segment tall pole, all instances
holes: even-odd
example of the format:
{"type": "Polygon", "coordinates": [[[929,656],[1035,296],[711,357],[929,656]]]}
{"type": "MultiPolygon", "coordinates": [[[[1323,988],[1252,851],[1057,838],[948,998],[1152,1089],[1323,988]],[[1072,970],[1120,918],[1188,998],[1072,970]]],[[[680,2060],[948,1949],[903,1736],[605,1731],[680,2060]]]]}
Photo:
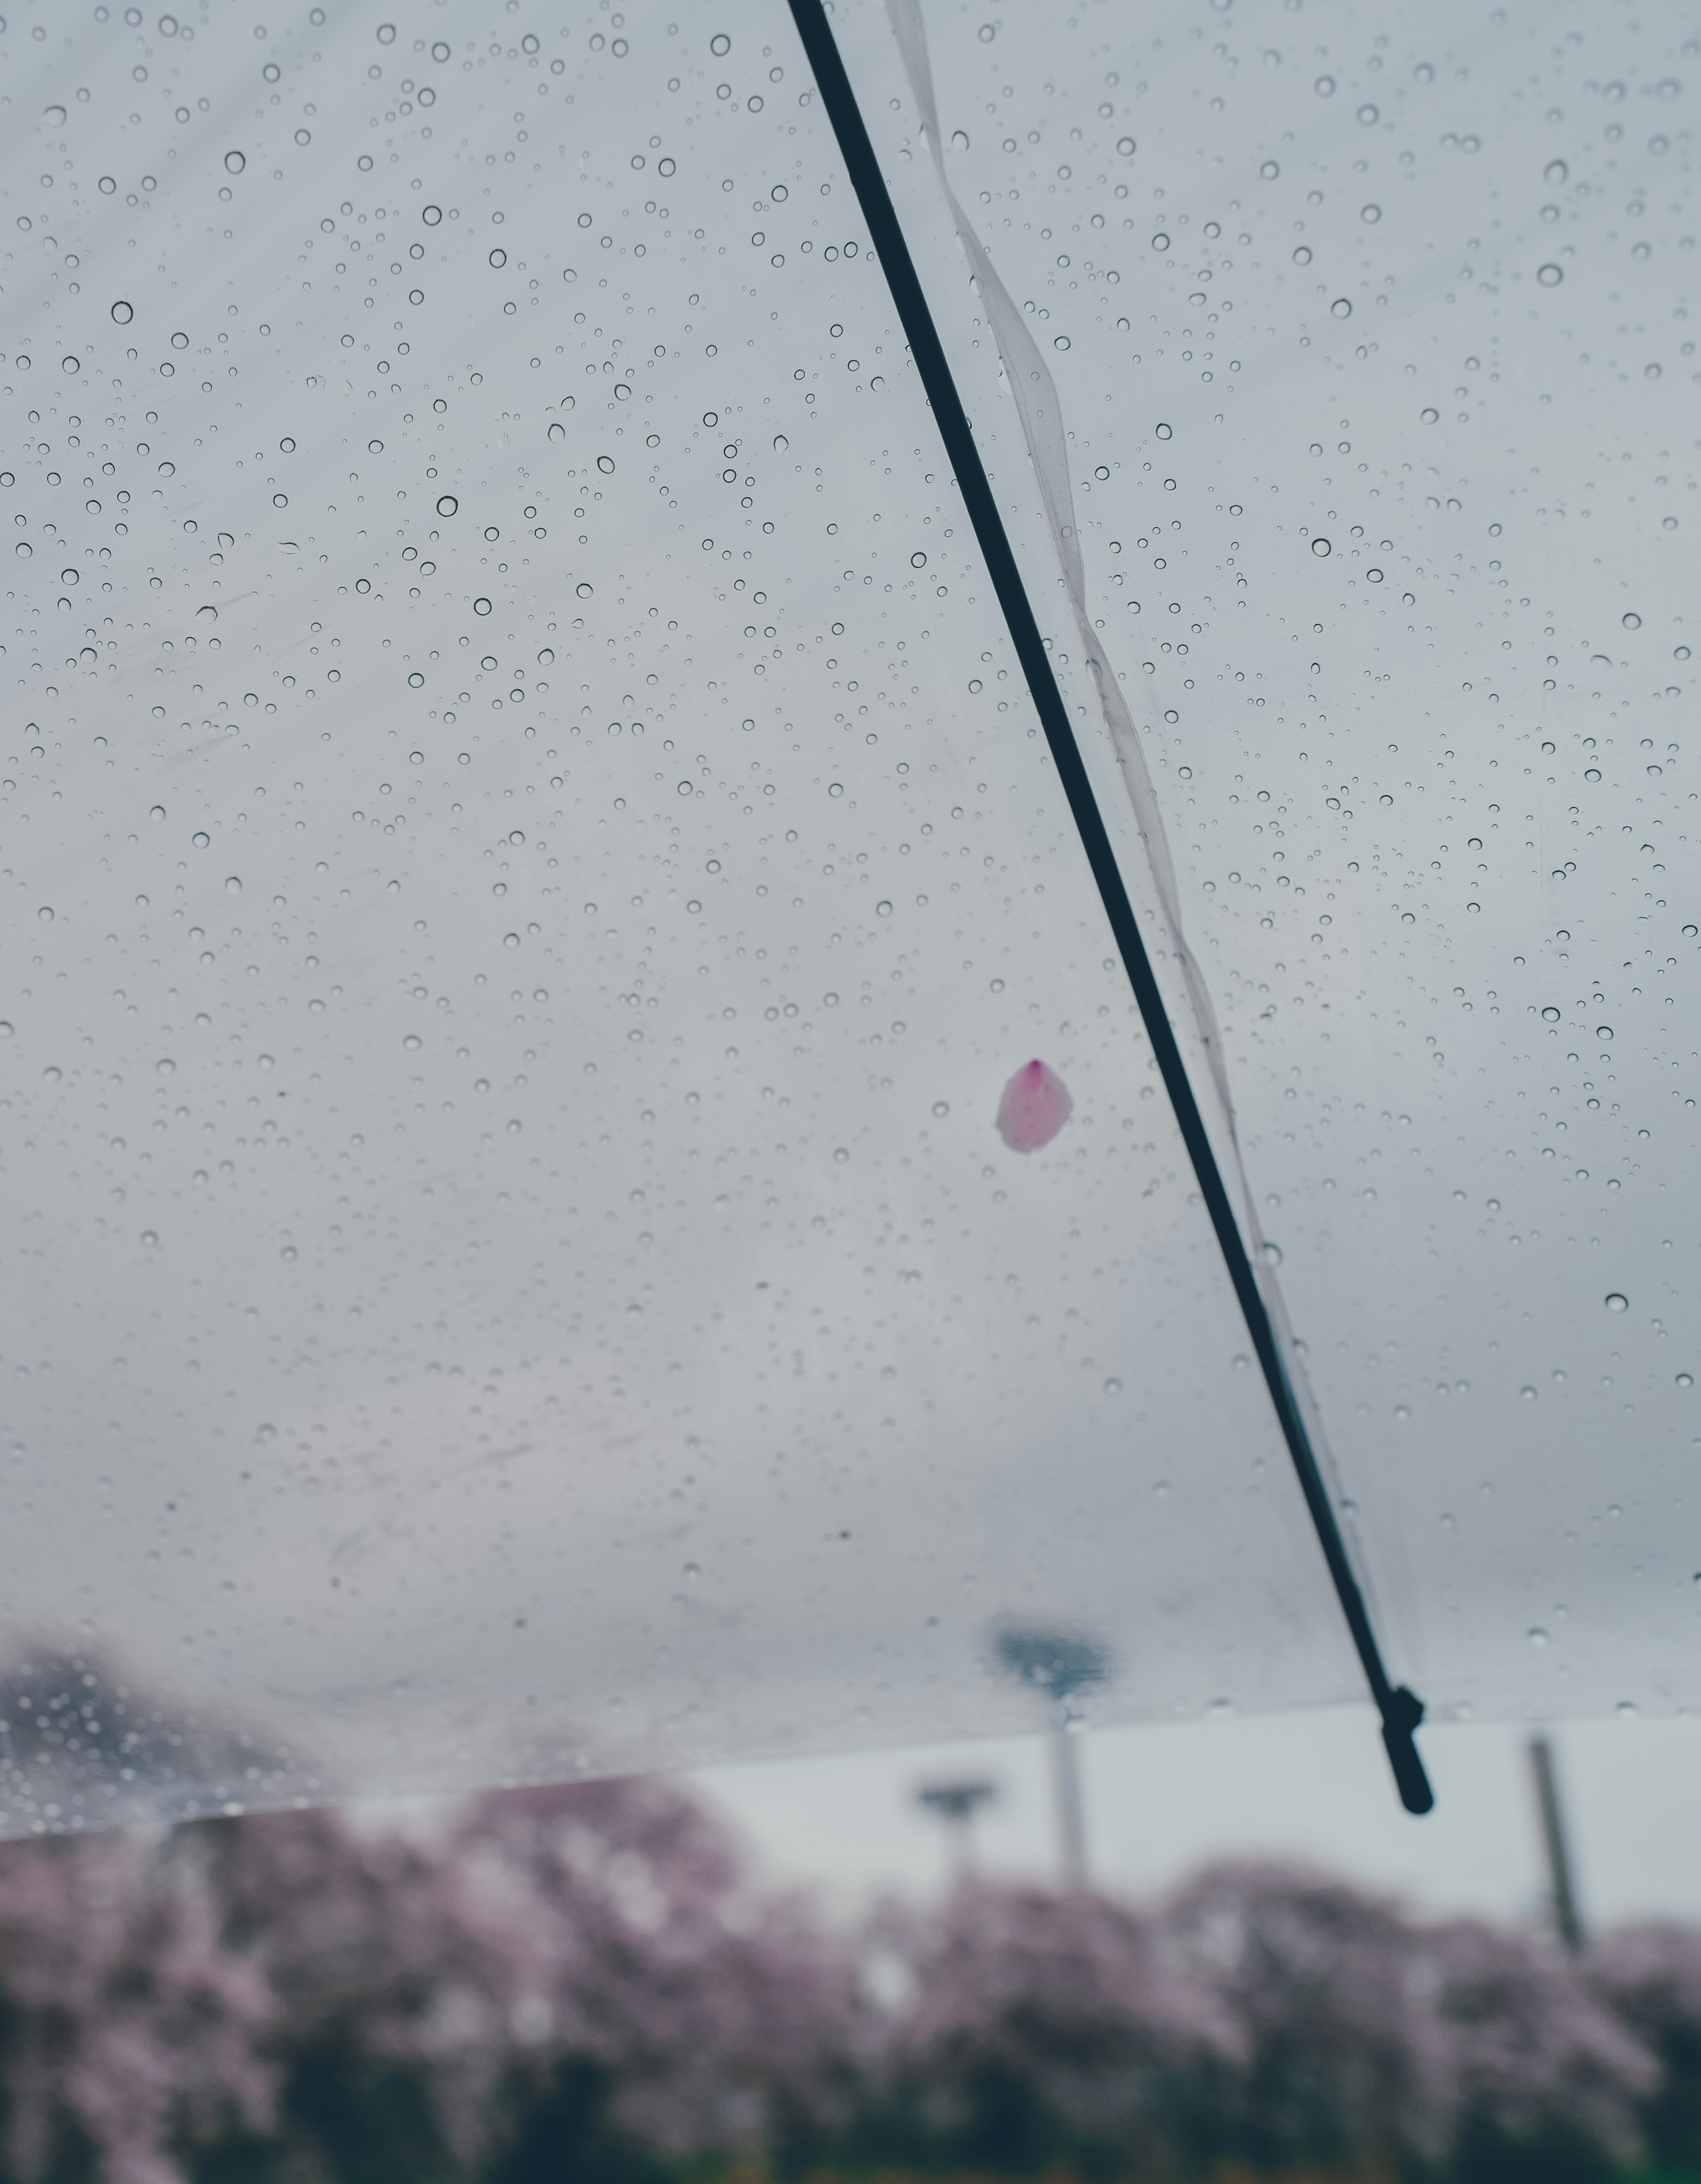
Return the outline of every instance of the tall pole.
{"type": "Polygon", "coordinates": [[[1084,1635],[1054,1628],[1009,1625],[996,1632],[995,1651],[1000,1667],[1036,1691],[1042,1700],[1052,1765],[1064,1886],[1070,1890],[1084,1888],[1087,1877],[1085,1831],[1079,1754],[1070,1728],[1076,1713],[1075,1702],[1083,1691],[1106,1680],[1111,1671],[1111,1657],[1103,1646],[1084,1635]]]}
{"type": "Polygon", "coordinates": [[[1580,1953],[1584,1945],[1584,1935],[1579,1912],[1552,1747],[1545,1736],[1533,1736],[1528,1747],[1549,1875],[1553,1921],[1563,1946],[1572,1953],[1580,1953]]]}
{"type": "Polygon", "coordinates": [[[1073,1891],[1087,1886],[1087,1856],[1078,1738],[1070,1734],[1061,1708],[1054,1710],[1048,1728],[1064,1886],[1073,1891]]]}

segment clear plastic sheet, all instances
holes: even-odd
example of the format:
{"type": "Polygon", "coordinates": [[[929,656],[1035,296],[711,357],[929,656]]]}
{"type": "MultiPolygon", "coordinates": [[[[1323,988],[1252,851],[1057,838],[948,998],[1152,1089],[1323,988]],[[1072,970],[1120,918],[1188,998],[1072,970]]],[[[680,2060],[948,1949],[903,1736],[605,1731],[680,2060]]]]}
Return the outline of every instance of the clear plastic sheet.
{"type": "Polygon", "coordinates": [[[665,12],[226,8],[176,18],[23,9],[6,30],[4,516],[14,538],[5,632],[5,1360],[2,1828],[21,1829],[980,1731],[1033,1719],[1033,1696],[997,1672],[1001,1630],[1066,1631],[1104,1649],[1094,1716],[1123,1719],[1354,1696],[1357,1678],[1203,1213],[891,310],[784,9],[745,4],[675,27],[665,12]],[[1067,1088],[1070,1118],[1047,1145],[1014,1151],[995,1127],[1008,1082],[1037,1059],[1067,1088]]]}

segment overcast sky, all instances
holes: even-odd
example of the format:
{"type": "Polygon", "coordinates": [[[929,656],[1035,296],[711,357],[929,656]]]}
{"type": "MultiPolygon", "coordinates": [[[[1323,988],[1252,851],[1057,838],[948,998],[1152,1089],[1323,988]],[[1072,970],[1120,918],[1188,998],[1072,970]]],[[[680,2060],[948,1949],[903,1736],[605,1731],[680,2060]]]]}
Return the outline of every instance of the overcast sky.
{"type": "MultiPolygon", "coordinates": [[[[1167,1887],[1205,1858],[1248,1852],[1304,1858],[1403,1892],[1426,1907],[1518,1917],[1537,1910],[1545,1883],[1524,1732],[1502,1726],[1444,1725],[1423,1732],[1422,1746],[1438,1795],[1436,1812],[1415,1820],[1398,1808],[1370,1713],[1343,1708],[1302,1714],[1093,1732],[1082,1744],[1092,1868],[1103,1885],[1138,1894],[1167,1887]]],[[[1039,1740],[1002,1740],[707,1769],[693,1778],[744,1830],[773,1874],[825,1883],[845,1905],[881,1886],[931,1888],[947,1870],[942,1827],[913,1802],[920,1783],[973,1774],[997,1780],[1003,1793],[979,1827],[981,1864],[992,1874],[1045,1875],[1055,1867],[1054,1836],[1045,1750],[1039,1740]]],[[[1701,1738],[1692,1721],[1613,1720],[1553,1731],[1585,1916],[1599,1922],[1647,1914],[1701,1917],[1701,1863],[1695,1856],[1694,1817],[1701,1784],[1701,1738]]]]}

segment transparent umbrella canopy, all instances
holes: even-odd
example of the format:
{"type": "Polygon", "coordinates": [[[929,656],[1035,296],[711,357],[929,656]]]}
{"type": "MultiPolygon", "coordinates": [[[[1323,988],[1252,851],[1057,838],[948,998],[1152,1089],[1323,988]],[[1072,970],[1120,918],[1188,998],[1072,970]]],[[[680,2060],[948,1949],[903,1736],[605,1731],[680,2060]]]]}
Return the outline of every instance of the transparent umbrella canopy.
{"type": "Polygon", "coordinates": [[[1677,1710],[1694,1703],[1698,1017],[1691,538],[1695,53],[1679,10],[1247,4],[999,13],[909,0],[546,9],[525,1],[147,11],[18,8],[4,28],[3,510],[5,1267],[1,1827],[8,1831],[995,1731],[1037,1718],[999,1633],[1052,1631],[1105,1663],[1081,1711],[1121,1721],[1377,1697],[1408,1803],[1415,1718],[1677,1710]]]}

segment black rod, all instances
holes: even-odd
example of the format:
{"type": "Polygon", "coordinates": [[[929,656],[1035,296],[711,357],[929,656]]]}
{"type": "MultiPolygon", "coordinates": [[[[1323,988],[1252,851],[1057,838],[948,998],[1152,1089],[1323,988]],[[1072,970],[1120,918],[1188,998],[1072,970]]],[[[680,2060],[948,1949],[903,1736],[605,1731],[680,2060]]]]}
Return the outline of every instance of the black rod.
{"type": "Polygon", "coordinates": [[[1381,1734],[1404,1808],[1415,1814],[1428,1813],[1434,1800],[1413,1733],[1423,1719],[1423,1703],[1404,1686],[1393,1688],[1172,1028],[1067,712],[922,287],[820,0],[788,2],[956,477],[1176,1117],[1281,1426],[1321,1551],[1381,1723],[1381,1734]]]}

